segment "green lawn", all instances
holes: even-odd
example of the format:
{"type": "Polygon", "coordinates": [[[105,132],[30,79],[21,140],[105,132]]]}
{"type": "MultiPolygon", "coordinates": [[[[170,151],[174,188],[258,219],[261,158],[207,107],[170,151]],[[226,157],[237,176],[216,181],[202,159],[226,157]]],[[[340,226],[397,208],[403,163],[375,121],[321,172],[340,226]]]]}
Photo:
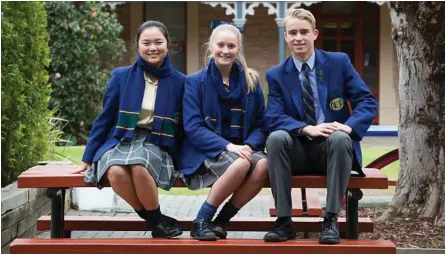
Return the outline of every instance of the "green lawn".
{"type": "MultiPolygon", "coordinates": [[[[362,149],[363,161],[363,165],[366,165],[365,166],[377,158],[386,153],[391,151],[396,148],[394,147],[367,147],[362,149]]],[[[382,170],[387,177],[397,179],[400,165],[400,163],[401,162],[397,161],[383,168],[382,170]]]]}
{"type": "Polygon", "coordinates": [[[55,160],[59,160],[63,161],[64,160],[69,160],[75,163],[76,164],[81,164],[81,160],[83,153],[85,149],[85,146],[59,146],[55,148],[55,160]]]}
{"type": "MultiPolygon", "coordinates": [[[[55,160],[70,160],[77,164],[81,164],[81,158],[85,148],[84,146],[67,146],[65,147],[56,147],[55,152],[56,156],[55,160]]],[[[394,149],[390,147],[367,147],[362,149],[363,157],[363,165],[367,165],[372,161],[382,155],[394,149]]],[[[191,195],[206,194],[210,190],[206,189],[195,191],[191,191],[185,188],[173,188],[168,193],[160,189],[160,194],[167,194],[165,193],[176,195],[191,195]]],[[[399,165],[399,161],[393,163],[382,169],[383,172],[390,178],[397,178],[398,174],[399,165]]]]}

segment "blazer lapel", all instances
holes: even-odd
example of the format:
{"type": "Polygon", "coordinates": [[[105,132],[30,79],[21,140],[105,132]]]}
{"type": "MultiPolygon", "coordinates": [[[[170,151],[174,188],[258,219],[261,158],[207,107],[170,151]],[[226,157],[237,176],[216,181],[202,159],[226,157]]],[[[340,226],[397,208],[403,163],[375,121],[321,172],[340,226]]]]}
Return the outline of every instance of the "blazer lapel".
{"type": "Polygon", "coordinates": [[[295,106],[296,106],[297,109],[301,120],[302,118],[303,120],[304,112],[302,101],[303,99],[302,97],[301,84],[300,82],[298,70],[297,70],[293,61],[292,57],[288,57],[287,63],[285,67],[286,73],[285,77],[284,77],[287,88],[288,88],[295,106]]]}
{"type": "Polygon", "coordinates": [[[329,111],[327,108],[327,100],[328,86],[328,82],[330,79],[330,69],[328,65],[327,64],[327,60],[324,56],[320,51],[316,49],[315,52],[315,65],[316,77],[317,87],[320,104],[326,120],[329,118],[329,111]]]}

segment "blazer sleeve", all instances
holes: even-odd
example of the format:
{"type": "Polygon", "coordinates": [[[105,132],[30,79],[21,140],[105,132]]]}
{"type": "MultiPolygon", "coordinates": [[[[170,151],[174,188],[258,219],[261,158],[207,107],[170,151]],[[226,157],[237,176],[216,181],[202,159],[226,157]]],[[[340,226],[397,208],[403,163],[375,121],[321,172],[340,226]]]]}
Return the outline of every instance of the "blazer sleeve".
{"type": "Polygon", "coordinates": [[[197,149],[203,152],[208,158],[213,158],[219,155],[226,147],[230,142],[220,136],[209,129],[204,122],[205,117],[203,114],[203,104],[201,100],[202,96],[199,87],[200,86],[199,75],[194,77],[186,77],[185,90],[183,100],[183,109],[184,129],[187,137],[191,144],[197,149]]]}
{"type": "Polygon", "coordinates": [[[263,92],[261,87],[257,82],[257,87],[255,91],[255,110],[253,128],[246,140],[245,143],[253,147],[257,150],[262,150],[264,149],[267,132],[266,124],[264,119],[265,109],[265,105],[263,92]]]}
{"type": "Polygon", "coordinates": [[[269,88],[267,108],[265,116],[265,120],[270,132],[279,130],[283,130],[293,134],[294,135],[301,135],[298,130],[308,125],[305,122],[299,121],[285,113],[284,99],[279,89],[278,84],[271,76],[270,78],[270,73],[266,73],[266,79],[268,83],[269,88]]]}
{"type": "Polygon", "coordinates": [[[348,56],[345,53],[343,61],[343,72],[345,83],[345,88],[348,99],[351,103],[352,109],[353,110],[351,116],[346,120],[345,124],[351,127],[353,131],[351,135],[352,138],[358,141],[362,140],[377,113],[378,108],[378,104],[376,99],[354,68],[351,63],[348,56]]]}
{"type": "Polygon", "coordinates": [[[86,148],[82,158],[82,161],[86,163],[91,164],[93,160],[94,156],[96,152],[104,142],[107,136],[113,127],[118,110],[119,102],[119,85],[120,87],[119,78],[114,70],[106,88],[103,100],[103,107],[102,111],[95,120],[87,142],[86,148]]]}

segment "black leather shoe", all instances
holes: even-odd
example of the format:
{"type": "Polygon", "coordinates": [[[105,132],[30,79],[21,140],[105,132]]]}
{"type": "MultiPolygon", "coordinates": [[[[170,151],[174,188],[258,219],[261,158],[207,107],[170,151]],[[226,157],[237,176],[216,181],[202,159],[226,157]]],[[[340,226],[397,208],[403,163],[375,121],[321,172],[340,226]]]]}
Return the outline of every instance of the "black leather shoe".
{"type": "Polygon", "coordinates": [[[170,217],[166,216],[163,215],[163,217],[161,221],[156,225],[152,231],[152,237],[155,238],[172,238],[181,235],[183,232],[180,227],[176,220],[174,219],[170,217]]]}
{"type": "Polygon", "coordinates": [[[218,220],[219,219],[215,219],[212,223],[212,227],[213,231],[216,235],[218,237],[222,239],[226,239],[227,237],[227,232],[226,230],[227,228],[230,224],[230,222],[226,223],[223,222],[218,220]]]}
{"type": "Polygon", "coordinates": [[[336,244],[340,243],[339,231],[338,226],[337,217],[335,216],[333,217],[325,217],[322,226],[322,231],[319,239],[319,243],[324,244],[336,244]]]}
{"type": "Polygon", "coordinates": [[[178,227],[179,228],[180,228],[180,224],[179,221],[178,221],[175,219],[171,217],[167,216],[163,214],[162,217],[166,222],[170,224],[178,227]]]}
{"type": "Polygon", "coordinates": [[[217,238],[216,234],[213,232],[213,228],[209,220],[201,219],[195,219],[192,224],[192,228],[190,232],[190,236],[198,240],[210,241],[214,241],[218,239],[217,238]]]}
{"type": "Polygon", "coordinates": [[[273,229],[264,236],[264,240],[267,242],[281,242],[296,238],[296,232],[293,226],[292,220],[289,220],[283,223],[278,223],[278,220],[277,220],[273,229]]]}

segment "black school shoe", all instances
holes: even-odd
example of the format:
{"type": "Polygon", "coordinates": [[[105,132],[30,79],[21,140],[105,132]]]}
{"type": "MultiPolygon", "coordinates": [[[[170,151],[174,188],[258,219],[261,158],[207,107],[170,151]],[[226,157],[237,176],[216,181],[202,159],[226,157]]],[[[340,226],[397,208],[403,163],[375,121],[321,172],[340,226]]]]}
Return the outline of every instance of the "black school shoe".
{"type": "Polygon", "coordinates": [[[198,240],[207,241],[213,241],[217,240],[217,236],[216,235],[213,231],[213,226],[212,226],[210,221],[205,219],[195,219],[192,224],[192,228],[190,232],[190,236],[198,240]]]}
{"type": "Polygon", "coordinates": [[[180,235],[184,232],[181,229],[178,221],[170,217],[163,215],[161,221],[156,225],[152,231],[152,237],[155,238],[172,238],[180,235]]]}
{"type": "Polygon", "coordinates": [[[326,217],[325,217],[323,222],[322,225],[322,231],[319,239],[319,243],[324,244],[336,244],[340,243],[339,231],[338,226],[337,216],[328,216],[326,217]]]}
{"type": "Polygon", "coordinates": [[[180,228],[180,224],[179,221],[178,221],[175,219],[171,217],[167,216],[163,214],[162,217],[165,221],[166,219],[166,222],[170,224],[178,227],[179,228],[180,228]]]}
{"type": "Polygon", "coordinates": [[[230,222],[226,223],[223,222],[218,220],[219,219],[215,219],[212,223],[212,229],[216,236],[222,239],[226,239],[227,237],[227,228],[230,224],[230,222]]]}
{"type": "Polygon", "coordinates": [[[286,220],[288,221],[282,223],[278,223],[278,220],[277,220],[273,229],[264,236],[264,240],[267,242],[281,242],[296,238],[296,232],[293,226],[293,224],[292,220],[286,220]]]}

